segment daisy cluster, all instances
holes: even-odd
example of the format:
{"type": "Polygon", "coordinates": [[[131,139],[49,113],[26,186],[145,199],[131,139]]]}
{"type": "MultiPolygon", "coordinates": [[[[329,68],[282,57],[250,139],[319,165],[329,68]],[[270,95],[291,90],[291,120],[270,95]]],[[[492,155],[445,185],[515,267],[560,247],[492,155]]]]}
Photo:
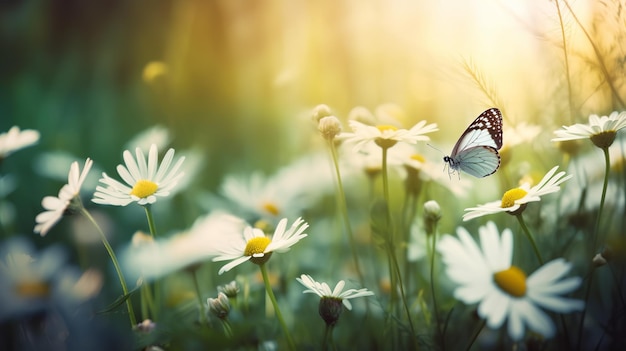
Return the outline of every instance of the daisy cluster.
{"type": "MultiPolygon", "coordinates": [[[[607,116],[590,115],[588,123],[565,126],[554,131],[553,152],[556,156],[564,143],[589,138],[590,153],[568,153],[562,162],[536,163],[517,160],[514,153],[543,137],[540,127],[526,124],[505,128],[498,172],[485,178],[473,178],[460,167],[458,180],[443,170],[443,156],[434,157],[426,144],[440,127],[423,119],[412,124],[397,106],[383,105],[373,112],[357,106],[343,119],[328,106],[319,104],[311,113],[319,141],[316,150],[268,173],[256,169],[225,173],[214,191],[194,182],[203,164],[200,153],[167,148],[173,139],[165,126],[155,126],[127,142],[114,173],[95,158],[64,157],[63,184],[56,196],[42,194],[42,212],[32,217],[34,237],[10,231],[10,217],[0,216],[8,239],[0,244],[0,349],[98,349],[110,346],[142,350],[249,349],[441,349],[610,349],[624,344],[624,243],[623,232],[616,222],[624,212],[623,153],[626,143],[617,133],[626,126],[626,113],[615,112],[607,116]],[[101,245],[77,239],[72,249],[60,246],[63,231],[76,232],[74,238],[93,233],[101,245]],[[101,342],[105,334],[111,343],[101,342]]],[[[40,132],[15,127],[0,135],[0,162],[9,162],[16,151],[37,144],[40,132]]],[[[15,189],[3,175],[2,202],[15,189]]]]}

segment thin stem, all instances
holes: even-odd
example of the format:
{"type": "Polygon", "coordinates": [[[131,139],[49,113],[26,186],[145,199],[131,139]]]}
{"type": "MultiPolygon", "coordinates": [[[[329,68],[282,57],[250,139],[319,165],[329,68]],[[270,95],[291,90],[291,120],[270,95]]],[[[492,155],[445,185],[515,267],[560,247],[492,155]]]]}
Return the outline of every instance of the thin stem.
{"type": "Polygon", "coordinates": [[[208,324],[208,320],[205,306],[205,302],[203,301],[201,292],[197,276],[197,269],[193,269],[191,272],[192,278],[196,292],[197,297],[200,307],[201,317],[201,321],[206,324],[208,324]]]}
{"type": "Polygon", "coordinates": [[[582,342],[584,322],[587,310],[590,293],[592,285],[593,275],[595,271],[595,267],[592,268],[589,274],[588,281],[586,288],[584,300],[584,308],[582,312],[581,317],[578,328],[578,337],[577,346],[576,350],[580,350],[582,342]]]}
{"type": "Polygon", "coordinates": [[[430,271],[430,279],[431,291],[435,316],[437,327],[437,332],[440,339],[441,345],[441,349],[445,351],[445,340],[442,333],[437,302],[435,291],[435,277],[434,272],[435,262],[436,244],[437,224],[435,222],[432,235],[432,243],[430,271]]]}
{"type": "Polygon", "coordinates": [[[146,205],[142,207],[144,207],[147,218],[148,223],[151,236],[155,239],[157,234],[153,216],[150,205],[146,205]]]}
{"type": "Polygon", "coordinates": [[[594,233],[593,236],[593,243],[592,248],[594,255],[597,249],[598,238],[600,235],[600,227],[602,214],[605,201],[607,188],[608,186],[608,182],[610,171],[610,157],[608,148],[601,148],[604,154],[605,162],[605,173],[600,203],[598,213],[596,220],[594,233]]]}
{"type": "Polygon", "coordinates": [[[531,244],[532,247],[538,259],[540,264],[543,265],[544,263],[533,236],[526,225],[524,220],[521,214],[514,215],[518,220],[519,223],[531,244]]]}
{"type": "Polygon", "coordinates": [[[106,249],[112,261],[122,287],[123,293],[126,298],[126,303],[129,316],[131,327],[135,327],[137,324],[135,315],[131,300],[126,283],[117,258],[104,233],[98,224],[88,211],[81,204],[80,209],[81,214],[85,216],[94,226],[97,230],[101,238],[102,242],[106,249]]]}
{"type": "Polygon", "coordinates": [[[347,207],[347,203],[346,199],[339,167],[337,151],[334,144],[333,140],[328,140],[329,148],[331,152],[332,159],[335,171],[337,185],[338,189],[337,200],[338,205],[344,224],[346,233],[348,237],[355,268],[361,284],[361,286],[365,286],[365,280],[362,272],[360,266],[357,253],[356,244],[350,222],[347,207]]]}
{"type": "MultiPolygon", "coordinates": [[[[156,320],[158,315],[158,310],[160,305],[161,299],[161,285],[158,279],[153,282],[154,295],[154,299],[152,299],[152,294],[149,286],[146,282],[146,295],[150,297],[150,302],[148,305],[152,313],[153,320],[156,320]]],[[[156,238],[157,234],[153,216],[150,204],[143,206],[145,211],[150,231],[152,238],[156,238]]]]}
{"type": "Polygon", "coordinates": [[[382,169],[383,191],[386,210],[387,238],[385,247],[387,251],[389,266],[390,283],[391,287],[390,294],[390,304],[389,308],[390,316],[394,314],[397,297],[397,293],[396,286],[397,288],[396,275],[393,267],[395,259],[395,255],[394,252],[395,248],[394,231],[391,222],[391,213],[389,199],[388,179],[387,168],[387,147],[381,147],[382,151],[382,169]]]}
{"type": "Polygon", "coordinates": [[[228,338],[232,338],[233,336],[232,328],[228,320],[229,319],[224,318],[219,320],[221,320],[224,331],[224,332],[228,338]]]}
{"type": "MultiPolygon", "coordinates": [[[[400,288],[401,298],[407,317],[412,334],[411,335],[413,339],[416,335],[415,330],[412,321],[410,310],[408,305],[406,301],[406,298],[399,266],[396,256],[392,254],[392,259],[398,280],[398,284],[400,288]]],[[[393,252],[393,247],[389,250],[393,252]]]]}
{"type": "Polygon", "coordinates": [[[324,350],[328,350],[328,346],[331,345],[332,350],[335,350],[335,345],[334,345],[332,333],[333,333],[334,326],[330,324],[326,324],[326,328],[325,329],[323,342],[322,349],[324,350]]]}
{"type": "Polygon", "coordinates": [[[150,315],[150,311],[154,310],[154,303],[151,292],[150,287],[147,282],[144,281],[141,286],[140,290],[141,304],[141,314],[146,318],[150,315]]]}
{"type": "Polygon", "coordinates": [[[558,15],[561,32],[564,58],[567,84],[568,92],[568,99],[570,114],[570,122],[573,121],[574,107],[573,105],[572,88],[570,73],[569,60],[567,52],[567,44],[564,25],[559,3],[560,0],[555,0],[556,9],[558,15]]]}
{"type": "Polygon", "coordinates": [[[405,310],[411,331],[412,340],[416,335],[414,327],[412,322],[410,310],[407,304],[400,269],[395,251],[395,237],[394,228],[391,221],[392,215],[391,217],[390,203],[387,166],[387,152],[388,148],[382,146],[382,168],[384,195],[384,199],[387,205],[386,207],[387,211],[388,238],[386,247],[392,263],[392,268],[390,266],[392,301],[396,294],[396,286],[399,286],[401,295],[401,299],[405,310]]]}
{"type": "Polygon", "coordinates": [[[482,322],[471,339],[467,347],[466,346],[466,351],[469,351],[478,337],[480,333],[486,324],[486,320],[484,319],[483,318],[482,322]]]}
{"type": "Polygon", "coordinates": [[[625,301],[623,292],[621,286],[621,282],[612,265],[609,264],[609,269],[613,278],[615,282],[617,293],[618,296],[622,304],[622,309],[626,308],[626,301],[625,301]]]}
{"type": "Polygon", "coordinates": [[[259,264],[265,286],[267,295],[272,303],[276,315],[287,339],[288,345],[291,350],[296,350],[295,344],[291,336],[288,328],[283,317],[272,289],[270,283],[267,271],[265,264],[259,264]]]}
{"type": "Polygon", "coordinates": [[[563,0],[564,3],[572,15],[573,18],[581,29],[590,43],[598,61],[601,70],[612,93],[615,98],[619,102],[621,106],[625,106],[624,102],[620,96],[613,82],[609,72],[605,64],[599,49],[595,44],[593,40],[578,18],[569,4],[567,0],[563,0]]]}

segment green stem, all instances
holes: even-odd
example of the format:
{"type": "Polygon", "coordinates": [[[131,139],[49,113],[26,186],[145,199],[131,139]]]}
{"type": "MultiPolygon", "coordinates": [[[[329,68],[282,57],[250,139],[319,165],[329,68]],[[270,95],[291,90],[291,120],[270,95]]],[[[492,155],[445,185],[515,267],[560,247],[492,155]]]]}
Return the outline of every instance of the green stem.
{"type": "Polygon", "coordinates": [[[595,267],[592,266],[592,268],[589,274],[588,280],[585,293],[584,302],[584,308],[582,312],[578,328],[578,335],[577,346],[576,350],[580,350],[582,342],[583,332],[583,328],[589,299],[592,285],[593,275],[595,271],[595,267]]]}
{"type": "Polygon", "coordinates": [[[399,286],[400,290],[401,298],[407,317],[411,331],[411,341],[416,335],[412,320],[410,310],[407,304],[400,269],[395,251],[395,234],[391,219],[391,215],[390,202],[387,166],[387,152],[388,148],[382,146],[382,168],[384,199],[386,203],[387,215],[388,234],[389,239],[386,246],[392,265],[390,268],[391,284],[391,291],[392,301],[396,294],[396,287],[399,286]]]}
{"type": "Polygon", "coordinates": [[[350,222],[349,217],[346,198],[339,167],[337,151],[334,144],[333,140],[328,140],[329,148],[330,149],[335,172],[338,190],[337,201],[338,205],[344,224],[346,233],[348,237],[355,268],[361,284],[361,286],[366,286],[364,277],[360,267],[356,246],[356,244],[350,222]]]}
{"type": "Polygon", "coordinates": [[[331,347],[334,351],[335,347],[333,341],[332,333],[333,333],[334,326],[329,324],[326,324],[326,326],[324,334],[323,345],[322,350],[328,350],[328,346],[331,345],[331,347]]]}
{"type": "MultiPolygon", "coordinates": [[[[148,305],[152,313],[153,320],[156,320],[158,316],[158,310],[160,306],[161,298],[161,285],[158,279],[153,282],[154,294],[154,299],[152,299],[152,295],[148,283],[146,283],[146,293],[150,298],[151,301],[148,305]]],[[[153,216],[150,204],[143,206],[145,211],[149,227],[150,233],[152,238],[156,239],[157,234],[153,216]]]]}
{"type": "Polygon", "coordinates": [[[150,315],[150,311],[154,310],[154,302],[152,298],[152,294],[148,283],[144,281],[141,286],[140,290],[141,304],[141,313],[144,318],[148,318],[150,315]]]}
{"type": "Polygon", "coordinates": [[[445,340],[442,333],[436,296],[435,291],[435,278],[434,271],[435,263],[436,245],[437,223],[435,223],[433,228],[432,239],[431,261],[430,268],[430,278],[431,292],[433,301],[433,305],[437,327],[437,331],[440,341],[442,350],[445,350],[445,340]]]}
{"type": "Polygon", "coordinates": [[[222,319],[219,320],[221,320],[224,331],[224,332],[228,338],[232,338],[233,336],[232,328],[229,322],[226,318],[222,319]]]}
{"type": "Polygon", "coordinates": [[[295,344],[291,336],[288,328],[283,317],[272,289],[270,283],[267,271],[265,264],[259,264],[267,294],[271,301],[280,324],[287,339],[288,345],[291,350],[296,350],[295,344]]]}
{"type": "Polygon", "coordinates": [[[466,351],[469,351],[478,337],[480,333],[486,324],[486,320],[484,318],[481,323],[480,326],[476,331],[472,337],[466,349],[466,351]]]}
{"type": "Polygon", "coordinates": [[[135,327],[137,323],[132,304],[130,296],[128,296],[129,292],[120,266],[116,256],[109,242],[104,233],[98,224],[88,211],[81,205],[80,210],[81,214],[85,216],[94,226],[97,230],[101,238],[102,242],[106,249],[112,261],[122,287],[123,293],[126,297],[126,303],[130,321],[131,327],[135,327]]]}
{"type": "Polygon", "coordinates": [[[146,205],[142,207],[144,207],[147,218],[148,223],[151,236],[156,239],[157,234],[153,216],[150,205],[146,205]]]}
{"type": "Polygon", "coordinates": [[[387,148],[382,147],[382,169],[383,191],[386,208],[386,212],[387,238],[385,247],[387,251],[389,266],[390,286],[391,284],[389,312],[391,316],[394,314],[397,297],[397,293],[396,286],[397,288],[396,275],[393,268],[395,255],[394,253],[395,247],[394,232],[391,223],[391,213],[389,199],[388,179],[387,170],[387,148]]]}
{"type": "Polygon", "coordinates": [[[610,157],[608,148],[601,148],[604,154],[605,162],[605,173],[600,203],[596,220],[594,232],[593,237],[593,244],[592,246],[593,254],[595,254],[597,249],[598,238],[600,235],[600,227],[602,214],[605,201],[608,182],[610,171],[610,157]]]}
{"type": "Polygon", "coordinates": [[[200,307],[201,319],[202,323],[209,325],[208,324],[208,318],[205,305],[205,302],[203,301],[201,292],[197,276],[197,269],[193,269],[190,273],[191,273],[193,282],[197,297],[200,307]]]}
{"type": "Polygon", "coordinates": [[[524,220],[521,214],[514,215],[518,220],[519,223],[531,244],[532,247],[538,259],[540,264],[543,265],[544,263],[533,236],[526,225],[524,220]]]}

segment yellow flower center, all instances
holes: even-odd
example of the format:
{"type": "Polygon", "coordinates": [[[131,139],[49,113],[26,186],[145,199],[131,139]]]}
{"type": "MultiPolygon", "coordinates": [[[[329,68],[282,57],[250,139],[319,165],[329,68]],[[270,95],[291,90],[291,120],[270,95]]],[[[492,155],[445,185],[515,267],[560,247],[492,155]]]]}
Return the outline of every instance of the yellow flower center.
{"type": "Polygon", "coordinates": [[[248,241],[244,251],[244,256],[252,256],[255,254],[262,254],[271,241],[268,237],[254,237],[248,241]]]}
{"type": "Polygon", "coordinates": [[[417,161],[421,163],[425,163],[426,161],[426,160],[423,155],[418,154],[414,154],[410,156],[411,159],[417,161]]]}
{"type": "Polygon", "coordinates": [[[271,202],[264,202],[261,207],[266,211],[275,216],[279,215],[280,211],[278,207],[278,206],[271,202]]]}
{"type": "Polygon", "coordinates": [[[526,191],[520,188],[514,188],[516,189],[512,189],[505,192],[502,198],[501,206],[502,208],[506,208],[511,207],[515,205],[515,201],[520,199],[527,195],[526,191]]]}
{"type": "MultiPolygon", "coordinates": [[[[384,149],[387,149],[393,146],[397,143],[397,140],[379,137],[375,139],[375,143],[379,146],[384,149]]],[[[386,131],[396,131],[399,129],[398,128],[392,125],[377,125],[376,128],[378,128],[381,133],[383,133],[386,131]]]]}
{"type": "Polygon", "coordinates": [[[139,198],[145,198],[149,196],[154,194],[158,189],[158,185],[150,180],[142,179],[136,182],[130,193],[130,194],[138,197],[139,198]]]}
{"type": "Polygon", "coordinates": [[[15,286],[16,293],[20,296],[30,298],[35,298],[48,296],[50,292],[50,286],[44,282],[38,281],[32,281],[28,282],[21,282],[15,286]]]}
{"type": "Polygon", "coordinates": [[[505,270],[495,273],[493,277],[495,282],[500,289],[512,296],[517,297],[521,297],[525,295],[526,291],[526,275],[519,267],[512,266],[505,270]]]}
{"type": "Polygon", "coordinates": [[[377,125],[376,128],[379,129],[380,132],[383,133],[386,131],[397,131],[398,129],[398,128],[392,125],[377,125]]]}

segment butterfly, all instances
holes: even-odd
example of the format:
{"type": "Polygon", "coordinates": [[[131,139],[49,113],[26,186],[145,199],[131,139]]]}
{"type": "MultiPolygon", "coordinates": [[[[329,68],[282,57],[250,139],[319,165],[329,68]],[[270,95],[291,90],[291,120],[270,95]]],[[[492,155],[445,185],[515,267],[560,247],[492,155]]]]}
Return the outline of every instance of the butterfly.
{"type": "Polygon", "coordinates": [[[460,173],[462,171],[478,178],[488,176],[496,172],[500,164],[500,156],[498,151],[502,146],[502,115],[499,109],[495,108],[490,108],[480,114],[468,127],[463,133],[455,145],[450,156],[445,156],[443,159],[449,167],[449,174],[453,174],[456,171],[460,173]]]}

